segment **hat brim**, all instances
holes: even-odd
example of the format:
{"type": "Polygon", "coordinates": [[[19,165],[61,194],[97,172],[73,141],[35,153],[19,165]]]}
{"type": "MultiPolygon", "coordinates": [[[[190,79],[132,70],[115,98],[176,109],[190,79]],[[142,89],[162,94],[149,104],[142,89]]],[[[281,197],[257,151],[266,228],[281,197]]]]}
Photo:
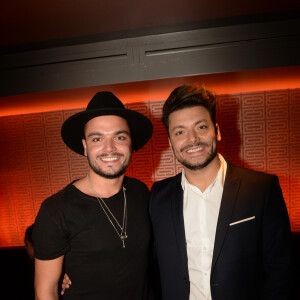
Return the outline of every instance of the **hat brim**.
{"type": "Polygon", "coordinates": [[[63,140],[67,146],[75,152],[79,154],[84,155],[84,149],[82,144],[82,140],[84,137],[84,127],[87,122],[92,119],[99,116],[111,115],[118,116],[124,118],[128,122],[131,132],[133,143],[133,147],[135,151],[140,149],[148,142],[152,135],[153,129],[152,123],[147,117],[140,113],[132,110],[126,109],[121,109],[115,108],[113,109],[99,109],[87,111],[83,111],[73,115],[64,122],[61,131],[61,135],[63,140]]]}

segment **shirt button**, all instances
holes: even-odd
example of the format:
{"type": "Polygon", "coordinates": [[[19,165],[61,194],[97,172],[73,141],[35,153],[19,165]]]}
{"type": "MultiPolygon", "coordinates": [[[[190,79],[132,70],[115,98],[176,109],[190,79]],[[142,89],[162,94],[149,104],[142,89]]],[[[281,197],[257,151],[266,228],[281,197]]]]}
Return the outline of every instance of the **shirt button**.
{"type": "Polygon", "coordinates": [[[208,249],[205,247],[203,247],[202,250],[205,251],[208,249]]]}

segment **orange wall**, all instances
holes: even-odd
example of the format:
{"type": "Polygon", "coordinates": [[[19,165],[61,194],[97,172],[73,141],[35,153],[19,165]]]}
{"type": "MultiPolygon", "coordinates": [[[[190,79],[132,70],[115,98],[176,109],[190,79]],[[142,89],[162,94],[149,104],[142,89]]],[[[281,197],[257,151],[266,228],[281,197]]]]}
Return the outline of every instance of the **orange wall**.
{"type": "Polygon", "coordinates": [[[176,87],[183,84],[199,83],[204,83],[206,87],[213,90],[218,94],[250,92],[261,90],[266,90],[296,88],[300,87],[300,66],[292,66],[294,67],[276,68],[226,73],[176,78],[110,85],[96,86],[92,87],[50,92],[29,94],[7,97],[0,97],[0,116],[50,111],[65,109],[81,108],[85,107],[94,94],[101,90],[108,90],[112,91],[125,103],[130,103],[166,99],[171,91],[176,87]]]}
{"type": "Polygon", "coordinates": [[[0,135],[1,139],[0,152],[0,247],[23,245],[23,238],[26,227],[33,222],[42,201],[47,197],[74,179],[85,175],[87,168],[86,160],[66,148],[60,137],[60,128],[63,121],[70,115],[84,108],[95,92],[106,89],[111,90],[124,101],[129,108],[137,110],[148,116],[154,124],[154,135],[145,148],[135,154],[126,174],[144,180],[150,188],[153,182],[175,174],[180,170],[180,166],[175,160],[169,147],[166,135],[160,120],[162,104],[172,89],[179,85],[197,82],[204,83],[206,87],[215,90],[220,96],[218,111],[218,120],[221,126],[222,138],[219,151],[235,164],[277,174],[280,180],[289,213],[293,231],[300,231],[300,67],[285,68],[199,76],[114,85],[0,98],[0,135]]]}

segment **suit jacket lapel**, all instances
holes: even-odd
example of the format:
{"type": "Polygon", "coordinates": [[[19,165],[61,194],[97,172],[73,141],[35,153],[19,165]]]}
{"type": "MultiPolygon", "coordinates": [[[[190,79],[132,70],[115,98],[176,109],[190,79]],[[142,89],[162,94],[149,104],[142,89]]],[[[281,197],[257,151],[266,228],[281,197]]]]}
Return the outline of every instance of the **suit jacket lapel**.
{"type": "Polygon", "coordinates": [[[172,205],[172,213],[173,223],[177,244],[182,261],[185,270],[187,271],[187,259],[186,242],[184,226],[183,211],[183,191],[181,185],[181,174],[180,174],[174,179],[176,179],[173,183],[172,189],[170,197],[171,197],[172,205]]]}
{"type": "Polygon", "coordinates": [[[211,270],[213,270],[217,259],[220,253],[230,221],[233,211],[237,197],[240,183],[240,181],[235,175],[235,170],[234,166],[227,162],[227,171],[225,179],[224,187],[223,192],[219,214],[217,225],[216,232],[213,255],[212,266],[211,270]]]}

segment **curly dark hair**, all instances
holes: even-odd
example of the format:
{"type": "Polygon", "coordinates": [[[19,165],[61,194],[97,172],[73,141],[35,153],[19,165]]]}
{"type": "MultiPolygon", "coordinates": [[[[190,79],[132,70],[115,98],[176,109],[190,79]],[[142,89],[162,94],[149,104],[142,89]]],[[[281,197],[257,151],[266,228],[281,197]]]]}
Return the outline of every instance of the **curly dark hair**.
{"type": "Polygon", "coordinates": [[[186,85],[175,88],[165,102],[162,110],[163,112],[162,121],[169,135],[169,117],[172,112],[186,108],[197,106],[201,106],[205,107],[208,111],[210,115],[212,121],[215,126],[216,122],[216,117],[215,119],[216,111],[216,105],[217,101],[216,96],[212,91],[205,89],[203,85],[191,86],[193,85],[186,85]]]}

